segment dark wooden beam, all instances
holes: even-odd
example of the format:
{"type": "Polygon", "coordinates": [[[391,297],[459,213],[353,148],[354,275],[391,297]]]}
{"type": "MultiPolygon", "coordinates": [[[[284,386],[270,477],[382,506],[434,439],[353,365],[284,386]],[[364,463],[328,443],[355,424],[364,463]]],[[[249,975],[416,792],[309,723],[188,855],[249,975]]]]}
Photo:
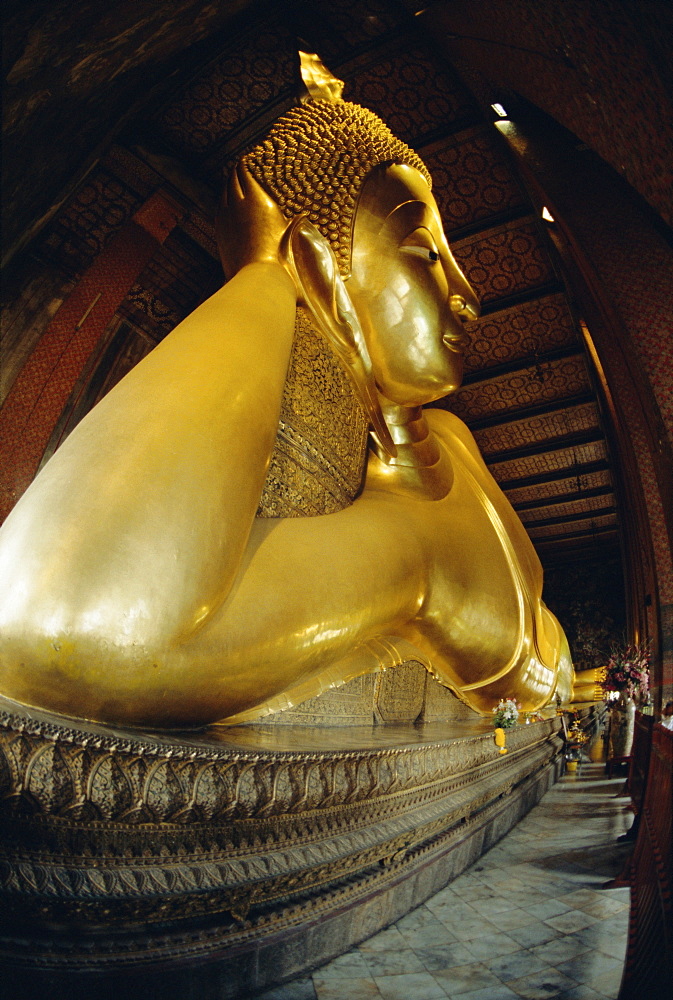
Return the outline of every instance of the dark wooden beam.
{"type": "Polygon", "coordinates": [[[595,404],[596,400],[594,393],[590,391],[586,391],[565,398],[527,406],[490,415],[486,417],[465,421],[472,431],[497,426],[568,409],[591,402],[595,404]]]}
{"type": "Polygon", "coordinates": [[[600,535],[606,535],[618,532],[618,525],[613,526],[598,527],[579,530],[574,532],[564,533],[537,538],[532,538],[531,540],[535,546],[544,545],[582,538],[596,537],[600,535]]]}
{"type": "Polygon", "coordinates": [[[463,239],[482,233],[513,221],[527,218],[534,222],[535,217],[531,212],[531,205],[523,205],[511,208],[478,220],[473,223],[447,231],[447,237],[450,244],[454,244],[463,239]]]}
{"type": "Polygon", "coordinates": [[[564,291],[564,287],[559,281],[551,281],[533,288],[514,293],[510,295],[483,303],[481,307],[481,315],[484,316],[503,311],[508,308],[564,291]]]}
{"type": "Polygon", "coordinates": [[[547,549],[537,549],[539,557],[545,570],[561,565],[565,565],[569,563],[604,561],[612,559],[619,564],[621,563],[621,552],[617,538],[610,538],[606,537],[589,546],[581,542],[573,542],[567,546],[556,545],[547,549]]]}
{"type": "Polygon", "coordinates": [[[577,478],[597,472],[609,470],[609,463],[602,459],[592,462],[575,465],[565,469],[555,470],[530,476],[501,481],[498,484],[502,490],[508,490],[577,478]]]}
{"type": "Polygon", "coordinates": [[[534,442],[530,444],[491,453],[483,453],[486,464],[491,465],[550,452],[562,451],[562,450],[605,440],[603,431],[598,427],[585,430],[549,439],[534,442]]]}
{"type": "Polygon", "coordinates": [[[504,375],[533,368],[570,357],[584,355],[584,348],[578,343],[569,345],[551,350],[535,356],[528,356],[499,364],[470,373],[464,374],[462,384],[467,385],[478,383],[484,383],[498,378],[504,375]]]}
{"type": "Polygon", "coordinates": [[[535,520],[523,522],[526,529],[550,526],[558,524],[570,524],[584,520],[608,516],[616,514],[616,507],[612,504],[611,506],[589,511],[585,511],[574,513],[570,515],[561,515],[535,520]]]}
{"type": "Polygon", "coordinates": [[[611,485],[606,485],[585,490],[528,501],[513,504],[514,509],[518,512],[544,507],[576,502],[595,497],[613,495],[614,491],[611,485]]]}

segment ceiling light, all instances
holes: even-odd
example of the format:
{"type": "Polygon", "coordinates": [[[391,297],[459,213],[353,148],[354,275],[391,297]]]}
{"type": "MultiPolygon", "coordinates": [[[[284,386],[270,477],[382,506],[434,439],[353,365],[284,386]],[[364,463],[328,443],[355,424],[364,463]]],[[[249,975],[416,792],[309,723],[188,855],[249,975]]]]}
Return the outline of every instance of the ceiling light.
{"type": "Polygon", "coordinates": [[[507,118],[508,114],[504,108],[500,103],[492,103],[491,106],[498,116],[502,118],[507,118]]]}
{"type": "Polygon", "coordinates": [[[541,216],[546,222],[554,223],[555,221],[554,217],[545,205],[542,209],[541,216]]]}

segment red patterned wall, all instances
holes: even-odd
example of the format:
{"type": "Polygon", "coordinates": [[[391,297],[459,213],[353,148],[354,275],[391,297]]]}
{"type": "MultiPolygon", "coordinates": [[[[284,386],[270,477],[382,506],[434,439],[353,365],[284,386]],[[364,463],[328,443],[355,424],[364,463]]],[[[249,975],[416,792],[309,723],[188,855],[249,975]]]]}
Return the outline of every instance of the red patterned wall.
{"type": "Polygon", "coordinates": [[[148,200],[118,232],[87,269],[55,315],[16,379],[0,411],[0,518],[4,519],[31,482],[38,468],[42,455],[65,404],[97,342],[136,279],[174,227],[183,212],[173,200],[159,191],[148,200]]]}

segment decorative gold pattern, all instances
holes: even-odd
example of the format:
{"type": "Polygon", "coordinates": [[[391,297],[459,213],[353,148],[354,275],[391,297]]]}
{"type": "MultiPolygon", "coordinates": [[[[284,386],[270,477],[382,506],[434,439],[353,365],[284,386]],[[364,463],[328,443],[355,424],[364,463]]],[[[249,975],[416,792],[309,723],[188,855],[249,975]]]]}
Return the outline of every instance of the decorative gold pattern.
{"type": "Polygon", "coordinates": [[[338,687],[327,690],[317,697],[310,698],[291,708],[270,715],[263,720],[265,725],[299,725],[316,727],[335,726],[339,727],[368,725],[372,723],[375,679],[375,674],[366,674],[353,679],[338,687]]]}
{"type": "Polygon", "coordinates": [[[390,670],[383,671],[376,675],[374,698],[374,710],[377,720],[386,723],[413,723],[419,718],[423,710],[425,698],[426,680],[430,676],[422,664],[414,662],[408,662],[390,670]]]}
{"type": "Polygon", "coordinates": [[[257,514],[263,517],[293,517],[331,513],[342,509],[351,503],[361,488],[366,458],[368,421],[348,374],[331,347],[316,329],[305,308],[297,310],[293,347],[284,390],[278,433],[257,514]]]}
{"type": "MultiPolygon", "coordinates": [[[[121,732],[112,735],[96,725],[72,730],[44,716],[22,717],[4,709],[0,714],[0,820],[3,828],[0,882],[8,913],[32,920],[86,918],[92,929],[171,919],[183,921],[227,911],[241,923],[250,909],[263,900],[267,914],[270,901],[328,884],[336,888],[344,877],[369,871],[372,865],[400,864],[444,838],[482,821],[483,810],[555,758],[560,746],[555,719],[512,732],[508,764],[497,762],[490,734],[376,749],[315,752],[221,749],[214,734],[179,741],[121,732]]],[[[236,924],[221,923],[220,933],[236,933],[236,924]]]]}

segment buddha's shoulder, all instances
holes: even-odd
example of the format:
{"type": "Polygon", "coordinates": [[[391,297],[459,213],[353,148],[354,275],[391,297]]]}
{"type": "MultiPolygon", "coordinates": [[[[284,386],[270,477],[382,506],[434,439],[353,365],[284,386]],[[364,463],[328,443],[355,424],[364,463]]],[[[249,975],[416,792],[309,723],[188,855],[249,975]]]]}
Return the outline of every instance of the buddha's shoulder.
{"type": "Polygon", "coordinates": [[[450,447],[460,443],[469,451],[472,456],[482,462],[480,451],[472,433],[465,423],[456,415],[443,409],[430,408],[424,410],[424,414],[431,429],[450,447]]]}

